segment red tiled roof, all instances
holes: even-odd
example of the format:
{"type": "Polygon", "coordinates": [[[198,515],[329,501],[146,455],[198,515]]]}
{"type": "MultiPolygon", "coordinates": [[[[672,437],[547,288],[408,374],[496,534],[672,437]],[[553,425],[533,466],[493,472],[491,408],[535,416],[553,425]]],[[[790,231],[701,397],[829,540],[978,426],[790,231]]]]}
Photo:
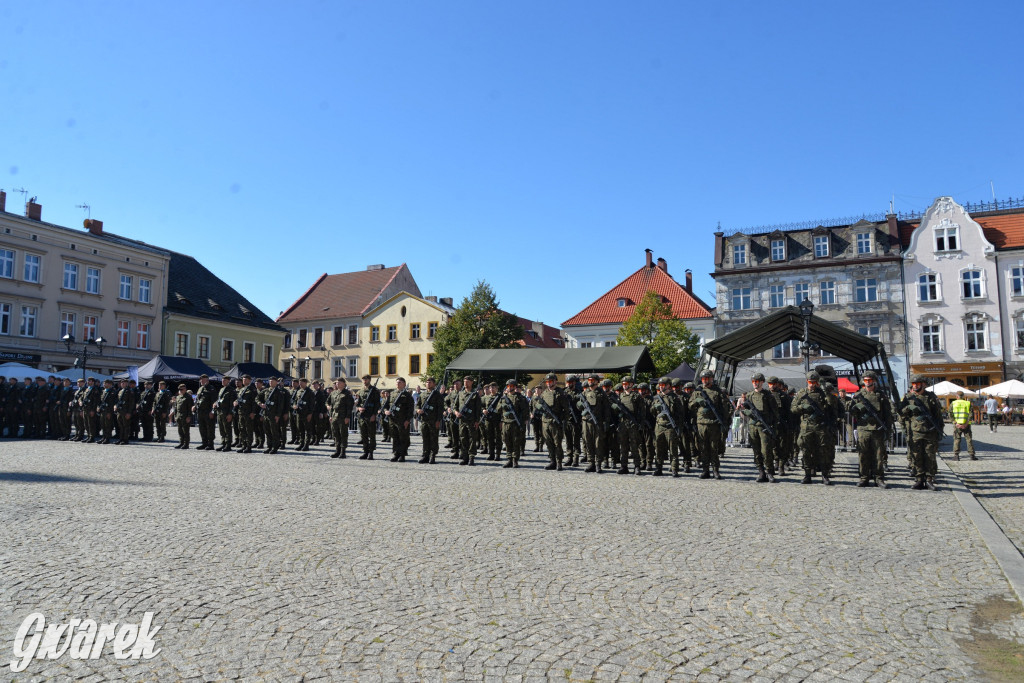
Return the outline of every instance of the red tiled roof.
{"type": "MultiPolygon", "coordinates": [[[[987,240],[992,243],[997,250],[1024,248],[1024,212],[970,217],[980,225],[987,240]]],[[[920,221],[900,223],[900,241],[904,248],[909,247],[912,234],[920,225],[920,221]]]]}
{"type": "Polygon", "coordinates": [[[406,266],[403,262],[401,266],[381,269],[360,271],[331,275],[324,274],[294,303],[277,319],[277,323],[356,316],[361,315],[376,299],[406,266]]]}
{"type": "Polygon", "coordinates": [[[676,316],[681,319],[712,318],[711,308],[677,282],[665,271],[656,265],[649,267],[645,265],[614,287],[593,303],[569,319],[562,323],[563,327],[575,325],[623,323],[648,291],[654,291],[669,301],[676,316]],[[627,299],[627,306],[618,307],[617,300],[621,298],[627,299]]]}
{"type": "Polygon", "coordinates": [[[516,316],[518,321],[524,330],[524,335],[520,345],[529,348],[565,348],[561,340],[561,331],[557,328],[516,316]],[[530,332],[536,332],[536,337],[530,332]],[[535,323],[538,329],[535,329],[535,323]]]}

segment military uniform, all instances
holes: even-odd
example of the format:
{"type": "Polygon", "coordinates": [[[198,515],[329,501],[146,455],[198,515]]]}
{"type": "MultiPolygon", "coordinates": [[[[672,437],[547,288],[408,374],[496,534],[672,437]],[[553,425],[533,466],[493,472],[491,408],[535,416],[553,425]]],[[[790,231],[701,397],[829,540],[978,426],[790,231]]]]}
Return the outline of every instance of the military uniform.
{"type": "MultiPolygon", "coordinates": [[[[893,417],[890,402],[881,389],[875,383],[875,389],[870,391],[865,388],[860,389],[849,401],[848,411],[857,420],[860,486],[867,486],[870,480],[874,479],[880,488],[885,488],[885,474],[884,467],[887,442],[893,423],[893,417]]],[[[873,372],[865,373],[865,381],[877,382],[877,377],[873,372]]]]}
{"type": "MultiPolygon", "coordinates": [[[[359,412],[358,422],[363,450],[363,454],[359,459],[373,459],[373,454],[376,448],[376,423],[377,413],[380,407],[380,394],[376,387],[371,385],[361,387],[356,393],[356,402],[359,412]]],[[[370,375],[366,375],[363,379],[368,379],[370,375]]]]}
{"type": "MultiPolygon", "coordinates": [[[[110,387],[105,386],[100,396],[99,410],[102,432],[102,437],[98,443],[109,444],[112,438],[115,419],[115,410],[117,399],[117,391],[113,388],[112,381],[110,387]]],[[[105,384],[109,383],[105,380],[105,384]]]]}
{"type": "Polygon", "coordinates": [[[208,382],[200,386],[196,394],[195,403],[196,422],[199,430],[201,444],[196,450],[213,450],[216,433],[216,416],[214,412],[214,406],[218,396],[218,389],[208,382]]]}
{"type": "Polygon", "coordinates": [[[446,447],[452,451],[451,458],[455,459],[460,458],[460,447],[458,421],[455,415],[456,405],[459,391],[455,387],[454,383],[452,387],[444,396],[445,418],[447,424],[448,440],[446,447]]]}
{"type": "Polygon", "coordinates": [[[189,449],[190,437],[190,424],[195,404],[194,400],[187,390],[182,392],[179,388],[179,394],[173,399],[173,415],[177,426],[179,438],[179,444],[174,448],[179,449],[189,449]]]}
{"type": "Polygon", "coordinates": [[[256,389],[251,382],[251,378],[246,375],[243,379],[243,387],[238,393],[236,400],[239,435],[241,446],[240,453],[251,453],[253,442],[253,423],[256,417],[258,410],[256,389]],[[250,380],[247,385],[244,380],[250,380]]]}
{"type": "Polygon", "coordinates": [[[166,387],[162,389],[158,389],[154,401],[153,410],[157,440],[157,442],[165,442],[167,425],[172,406],[172,399],[174,398],[169,390],[166,387]]]}
{"type": "Polygon", "coordinates": [[[332,458],[346,458],[349,430],[349,425],[355,401],[350,391],[343,385],[341,389],[336,389],[327,397],[328,414],[335,447],[332,458]]]}
{"type": "Polygon", "coordinates": [[[221,452],[228,452],[232,451],[233,435],[233,420],[234,404],[237,399],[237,393],[231,380],[224,384],[217,395],[216,404],[217,421],[221,438],[221,445],[216,449],[221,452]]]}
{"type": "Polygon", "coordinates": [[[142,392],[140,396],[139,408],[140,422],[142,430],[143,441],[148,442],[152,442],[154,437],[154,422],[153,409],[157,395],[157,390],[149,383],[142,392]]]}
{"type": "Polygon", "coordinates": [[[483,413],[481,421],[482,447],[486,449],[489,461],[499,459],[502,448],[501,421],[499,406],[501,399],[501,393],[497,391],[497,384],[493,382],[490,386],[492,394],[482,397],[483,413]]]}
{"type": "Polygon", "coordinates": [[[665,460],[671,456],[671,467],[673,476],[679,476],[679,434],[684,416],[681,399],[671,390],[671,378],[664,377],[659,380],[659,393],[652,399],[649,411],[654,421],[655,454],[654,471],[654,476],[662,476],[665,460]]]}
{"type": "Polygon", "coordinates": [[[582,429],[581,438],[588,465],[585,472],[600,472],[607,456],[606,434],[609,410],[609,403],[604,391],[597,384],[598,378],[595,374],[588,377],[588,386],[577,395],[577,406],[580,410],[582,429]]]}
{"type": "MultiPolygon", "coordinates": [[[[771,391],[762,388],[760,384],[755,384],[756,388],[748,392],[746,398],[747,405],[743,410],[743,414],[749,418],[748,442],[753,450],[755,465],[758,471],[758,482],[775,481],[775,464],[774,455],[775,425],[779,422],[778,402],[771,391]]],[[[760,373],[755,373],[751,378],[752,382],[764,382],[764,376],[760,373]]]]}
{"type": "Polygon", "coordinates": [[[83,402],[87,388],[83,382],[73,393],[72,412],[72,421],[74,425],[74,435],[71,440],[83,442],[88,438],[87,433],[84,407],[83,402]]]}
{"type": "Polygon", "coordinates": [[[508,391],[502,396],[498,406],[501,422],[501,432],[507,454],[506,468],[517,468],[525,448],[525,428],[529,419],[530,410],[529,401],[517,391],[511,389],[518,386],[515,380],[508,380],[506,384],[508,391]]]}
{"type": "MultiPolygon", "coordinates": [[[[702,470],[700,478],[707,479],[713,475],[716,479],[721,479],[720,468],[720,457],[725,430],[723,407],[723,401],[729,400],[712,385],[706,386],[702,384],[694,392],[690,399],[689,408],[695,415],[697,427],[697,438],[702,470]]],[[[710,371],[703,371],[702,378],[714,376],[710,371]]]]}
{"type": "Polygon", "coordinates": [[[809,386],[797,393],[792,402],[791,411],[800,417],[800,425],[798,443],[803,455],[804,476],[802,483],[811,483],[814,471],[821,470],[823,481],[826,485],[831,484],[825,452],[829,444],[828,433],[834,429],[831,407],[823,389],[817,383],[821,380],[815,371],[808,375],[809,386]]]}
{"type": "Polygon", "coordinates": [[[316,405],[315,391],[309,388],[305,380],[300,380],[299,388],[292,396],[292,410],[296,416],[298,451],[308,451],[314,439],[314,431],[315,427],[314,420],[316,405]]]}
{"type": "Polygon", "coordinates": [[[136,395],[134,391],[131,387],[125,386],[118,393],[116,408],[118,423],[118,434],[119,438],[118,443],[124,445],[129,444],[129,437],[132,432],[132,424],[136,407],[136,395]]]}
{"type": "Polygon", "coordinates": [[[535,411],[540,411],[544,441],[548,451],[549,463],[545,470],[562,470],[564,456],[562,442],[564,425],[568,418],[569,409],[567,396],[563,390],[553,383],[558,379],[554,373],[550,373],[545,376],[545,387],[535,401],[535,411]]]}
{"type": "Polygon", "coordinates": [[[792,457],[793,434],[794,430],[792,425],[794,418],[791,410],[792,398],[783,388],[777,377],[769,377],[768,382],[770,390],[776,401],[777,413],[779,417],[775,427],[775,436],[772,444],[775,461],[776,473],[780,476],[786,475],[785,469],[792,457]]]}
{"type": "Polygon", "coordinates": [[[564,389],[567,400],[568,408],[564,424],[565,452],[566,458],[565,465],[570,466],[579,466],[580,462],[582,435],[582,419],[578,403],[581,391],[578,384],[578,378],[574,375],[568,375],[564,389]]]}
{"type": "Polygon", "coordinates": [[[395,462],[405,462],[410,445],[410,426],[414,409],[412,395],[403,385],[393,394],[388,415],[394,454],[391,460],[395,462]]]}
{"type": "Polygon", "coordinates": [[[4,398],[5,408],[5,418],[7,429],[7,436],[11,438],[16,438],[19,436],[21,412],[21,399],[22,389],[13,376],[7,386],[7,390],[4,398]]]}
{"type": "Polygon", "coordinates": [[[481,399],[477,390],[464,388],[458,395],[455,402],[455,409],[458,414],[459,438],[461,456],[460,465],[474,465],[477,445],[474,432],[481,416],[483,407],[481,399]]]}
{"type": "Polygon", "coordinates": [[[277,452],[283,445],[285,435],[284,431],[287,423],[287,413],[289,402],[289,394],[278,381],[274,380],[262,399],[260,406],[260,414],[264,424],[265,446],[264,453],[272,454],[277,452]]]}
{"type": "Polygon", "coordinates": [[[933,393],[924,390],[925,378],[918,376],[913,378],[911,391],[906,394],[900,412],[909,428],[908,433],[908,452],[912,460],[912,471],[915,478],[914,489],[935,489],[934,479],[937,472],[937,460],[938,444],[943,434],[944,424],[941,406],[933,393]]]}
{"type": "MultiPolygon", "coordinates": [[[[444,400],[437,387],[429,391],[421,391],[418,397],[417,414],[419,418],[421,435],[423,442],[423,453],[420,462],[422,464],[434,464],[439,451],[439,429],[444,409],[444,400]]],[[[432,382],[433,378],[427,378],[432,382]]]]}

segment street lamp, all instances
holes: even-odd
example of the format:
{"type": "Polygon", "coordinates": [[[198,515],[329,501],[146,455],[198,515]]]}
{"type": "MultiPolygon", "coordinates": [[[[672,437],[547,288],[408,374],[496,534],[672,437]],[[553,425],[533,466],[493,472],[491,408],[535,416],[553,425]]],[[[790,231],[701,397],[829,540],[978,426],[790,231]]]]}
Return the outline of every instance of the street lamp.
{"type": "Polygon", "coordinates": [[[333,377],[334,375],[331,361],[333,356],[331,349],[325,345],[320,345],[319,351],[325,354],[325,359],[327,367],[327,372],[329,377],[333,377]]]}
{"type": "Polygon", "coordinates": [[[802,317],[804,332],[801,347],[805,360],[805,373],[809,373],[810,369],[810,354],[812,349],[818,346],[810,344],[810,333],[809,324],[813,315],[814,305],[807,297],[799,305],[800,316],[802,317]]]}
{"type": "Polygon", "coordinates": [[[74,367],[81,367],[83,374],[83,381],[86,377],[86,368],[89,356],[92,355],[97,356],[102,355],[103,347],[106,341],[100,337],[93,339],[88,339],[81,343],[80,348],[73,349],[76,342],[75,337],[70,333],[61,338],[69,354],[76,355],[74,367]]]}
{"type": "Polygon", "coordinates": [[[300,378],[305,377],[305,370],[306,366],[311,360],[309,355],[302,359],[297,359],[295,355],[291,353],[290,357],[290,361],[295,364],[298,369],[298,374],[300,378]]]}

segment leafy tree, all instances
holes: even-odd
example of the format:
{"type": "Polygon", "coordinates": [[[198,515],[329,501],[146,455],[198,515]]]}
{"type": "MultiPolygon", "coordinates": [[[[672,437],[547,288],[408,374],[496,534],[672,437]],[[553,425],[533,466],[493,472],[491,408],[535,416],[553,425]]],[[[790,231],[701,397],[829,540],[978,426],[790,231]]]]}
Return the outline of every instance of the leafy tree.
{"type": "Polygon", "coordinates": [[[434,358],[426,370],[440,382],[448,365],[466,349],[488,349],[515,348],[520,345],[524,332],[516,317],[501,311],[494,290],[482,279],[476,285],[468,297],[464,298],[449,320],[437,328],[434,341],[434,358]]]}
{"type": "Polygon", "coordinates": [[[688,329],[684,322],[675,316],[670,302],[662,301],[662,297],[653,291],[648,291],[629,317],[623,324],[617,337],[617,345],[647,345],[656,369],[655,377],[660,377],[675,369],[684,361],[694,365],[697,361],[699,345],[699,336],[688,329]]]}

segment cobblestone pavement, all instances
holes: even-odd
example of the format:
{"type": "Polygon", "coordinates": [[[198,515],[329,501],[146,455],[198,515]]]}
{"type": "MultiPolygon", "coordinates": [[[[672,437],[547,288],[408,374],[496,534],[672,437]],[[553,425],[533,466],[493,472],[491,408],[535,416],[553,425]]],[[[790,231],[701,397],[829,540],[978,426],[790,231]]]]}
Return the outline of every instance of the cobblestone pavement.
{"type": "MultiPolygon", "coordinates": [[[[1024,426],[1018,425],[998,428],[997,432],[991,432],[987,426],[981,425],[972,427],[978,459],[974,462],[967,458],[966,444],[962,444],[961,461],[952,460],[952,438],[947,436],[942,443],[941,452],[947,463],[957,474],[1020,551],[1024,554],[1024,450],[1024,426]]],[[[947,424],[947,433],[953,428],[947,424]]]]}
{"type": "MultiPolygon", "coordinates": [[[[516,471],[488,463],[470,469],[445,458],[436,465],[328,459],[326,448],[269,455],[174,450],[169,443],[126,446],[10,441],[0,443],[0,519],[6,532],[0,556],[0,624],[6,665],[19,624],[32,612],[42,612],[51,623],[76,617],[138,623],[145,611],[156,611],[158,656],[148,661],[72,660],[33,661],[23,677],[100,679],[348,679],[364,681],[704,680],[911,681],[978,680],[979,674],[956,640],[968,636],[973,609],[987,599],[1011,597],[1008,585],[975,529],[948,490],[916,492],[904,476],[892,476],[890,490],[857,489],[852,455],[841,454],[837,486],[801,486],[793,475],[777,484],[754,484],[750,450],[729,449],[720,481],[542,471],[538,455],[516,471]]],[[[993,472],[999,466],[985,457],[979,466],[993,472]]]]}

